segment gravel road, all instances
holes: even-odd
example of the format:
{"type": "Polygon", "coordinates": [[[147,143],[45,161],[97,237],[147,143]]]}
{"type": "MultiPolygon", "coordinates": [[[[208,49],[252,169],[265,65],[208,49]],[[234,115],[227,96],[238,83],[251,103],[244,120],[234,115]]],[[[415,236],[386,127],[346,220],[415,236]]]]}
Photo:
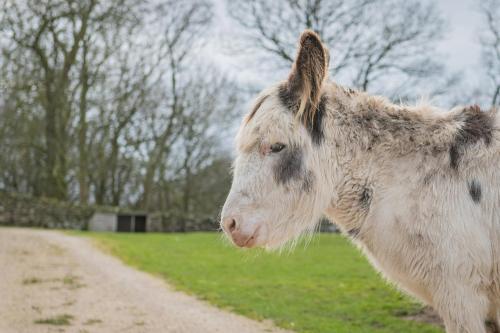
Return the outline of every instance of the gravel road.
{"type": "Polygon", "coordinates": [[[162,280],[126,266],[117,259],[98,250],[88,239],[66,235],[60,232],[30,229],[0,228],[0,333],[75,332],[79,333],[102,332],[148,332],[204,333],[219,332],[224,333],[285,332],[274,327],[269,323],[258,322],[216,308],[191,296],[174,290],[162,280]]]}

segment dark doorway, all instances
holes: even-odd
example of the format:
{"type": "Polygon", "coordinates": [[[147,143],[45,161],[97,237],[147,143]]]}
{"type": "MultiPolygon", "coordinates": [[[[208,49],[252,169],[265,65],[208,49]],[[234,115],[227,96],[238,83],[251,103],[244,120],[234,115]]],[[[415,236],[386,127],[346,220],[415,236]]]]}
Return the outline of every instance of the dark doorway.
{"type": "Polygon", "coordinates": [[[135,215],[135,227],[134,225],[135,232],[146,232],[146,216],[137,215],[136,217],[135,215]]]}
{"type": "Polygon", "coordinates": [[[132,230],[132,217],[129,215],[118,215],[118,219],[117,230],[119,232],[131,232],[132,230]]]}

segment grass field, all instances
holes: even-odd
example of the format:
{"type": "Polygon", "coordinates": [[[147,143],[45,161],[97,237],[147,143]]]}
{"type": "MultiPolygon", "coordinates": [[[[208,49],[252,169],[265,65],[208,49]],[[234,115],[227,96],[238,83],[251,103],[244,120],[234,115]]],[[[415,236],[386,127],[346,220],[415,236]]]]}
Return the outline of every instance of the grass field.
{"type": "Polygon", "coordinates": [[[325,234],[318,236],[307,246],[299,246],[291,253],[278,254],[255,250],[240,250],[232,247],[215,233],[169,234],[111,234],[84,233],[95,239],[103,247],[130,265],[162,277],[181,290],[188,292],[219,306],[255,319],[271,319],[279,326],[301,332],[442,332],[438,327],[404,319],[404,316],[417,313],[422,307],[396,291],[379,277],[361,255],[349,242],[338,235],[325,234]]]}

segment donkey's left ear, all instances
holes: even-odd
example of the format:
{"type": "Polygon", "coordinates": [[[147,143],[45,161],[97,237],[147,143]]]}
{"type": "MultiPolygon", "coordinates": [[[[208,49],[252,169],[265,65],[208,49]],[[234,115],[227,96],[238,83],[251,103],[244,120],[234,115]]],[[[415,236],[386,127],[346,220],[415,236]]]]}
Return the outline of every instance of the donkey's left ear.
{"type": "Polygon", "coordinates": [[[313,121],[320,101],[323,82],[326,80],[328,71],[329,55],[327,50],[323,45],[318,35],[313,30],[307,30],[302,33],[300,38],[297,56],[294,63],[285,88],[282,92],[290,107],[296,110],[298,117],[303,120],[306,124],[313,121]]]}

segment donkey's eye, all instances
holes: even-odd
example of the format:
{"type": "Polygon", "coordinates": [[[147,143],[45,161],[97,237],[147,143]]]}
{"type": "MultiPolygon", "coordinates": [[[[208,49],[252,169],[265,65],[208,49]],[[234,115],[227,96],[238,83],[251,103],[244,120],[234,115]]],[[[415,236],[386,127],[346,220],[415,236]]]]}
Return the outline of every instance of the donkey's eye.
{"type": "Polygon", "coordinates": [[[275,153],[279,152],[285,148],[285,145],[281,143],[275,143],[270,146],[271,153],[275,153]]]}

